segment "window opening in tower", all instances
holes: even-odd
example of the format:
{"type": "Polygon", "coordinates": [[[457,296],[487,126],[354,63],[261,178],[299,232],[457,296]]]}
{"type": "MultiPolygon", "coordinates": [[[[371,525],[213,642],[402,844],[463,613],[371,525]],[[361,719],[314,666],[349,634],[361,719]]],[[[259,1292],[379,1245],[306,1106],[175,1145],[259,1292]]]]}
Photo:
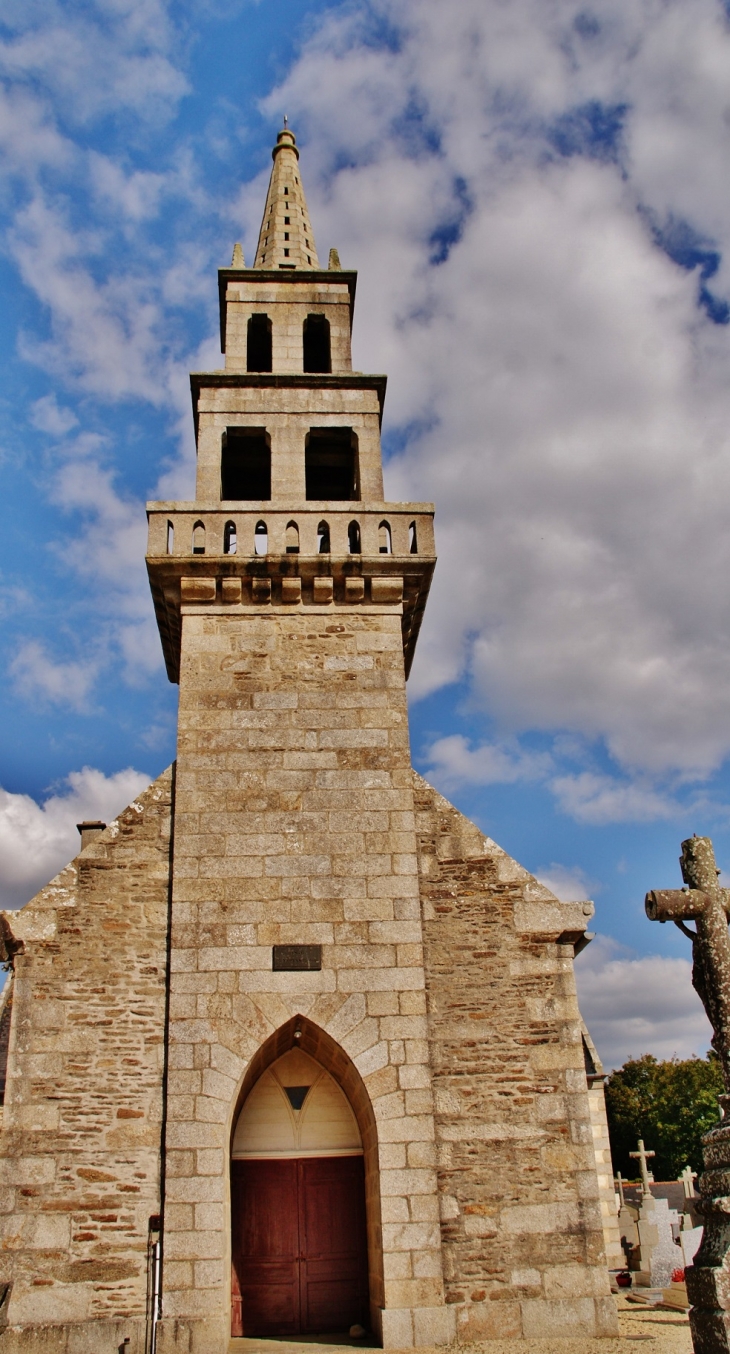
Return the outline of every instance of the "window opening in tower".
{"type": "Polygon", "coordinates": [[[221,500],[226,501],[265,501],[271,499],[271,461],[270,440],[265,428],[228,427],[223,438],[221,465],[221,500]]]}
{"type": "Polygon", "coordinates": [[[272,372],[272,327],[270,318],[264,314],[257,313],[250,316],[247,328],[247,371],[252,372],[272,372]]]}
{"type": "Polygon", "coordinates": [[[304,322],[303,329],[303,371],[309,373],[319,373],[326,374],[331,372],[331,350],[330,327],[329,322],[324,315],[308,315],[304,322]]]}
{"type": "Polygon", "coordinates": [[[359,499],[357,438],[351,428],[311,428],[307,436],[305,451],[305,483],[307,500],[332,501],[350,501],[359,499]]]}

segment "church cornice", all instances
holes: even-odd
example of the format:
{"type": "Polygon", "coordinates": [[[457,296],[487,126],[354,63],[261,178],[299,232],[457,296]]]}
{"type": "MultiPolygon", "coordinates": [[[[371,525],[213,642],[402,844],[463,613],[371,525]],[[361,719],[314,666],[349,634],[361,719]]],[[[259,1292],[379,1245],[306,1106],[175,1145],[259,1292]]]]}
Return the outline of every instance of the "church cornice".
{"type": "Polygon", "coordinates": [[[198,434],[198,405],[201,392],[205,389],[265,389],[269,388],[335,390],[373,390],[377,393],[379,404],[379,414],[381,425],[388,376],[381,374],[344,373],[332,374],[290,373],[240,373],[220,371],[190,373],[190,381],[196,439],[198,434]]]}
{"type": "Polygon", "coordinates": [[[218,270],[221,344],[221,352],[226,352],[226,299],[228,283],[265,284],[305,285],[346,285],[349,291],[350,303],[350,324],[352,328],[357,280],[357,272],[334,269],[303,269],[297,268],[285,269],[274,269],[257,268],[253,269],[236,269],[230,268],[218,270]]]}

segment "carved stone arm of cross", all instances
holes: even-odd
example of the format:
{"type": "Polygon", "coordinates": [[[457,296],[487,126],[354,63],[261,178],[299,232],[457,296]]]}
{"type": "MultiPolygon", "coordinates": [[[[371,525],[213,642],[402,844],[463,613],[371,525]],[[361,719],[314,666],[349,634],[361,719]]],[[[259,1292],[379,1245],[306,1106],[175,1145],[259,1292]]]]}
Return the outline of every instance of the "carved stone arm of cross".
{"type": "Polygon", "coordinates": [[[730,939],[728,935],[728,920],[730,916],[730,891],[720,888],[711,838],[695,837],[683,841],[680,862],[686,889],[653,891],[646,895],[645,910],[650,920],[673,921],[692,940],[693,954],[692,982],[702,1001],[714,1032],[712,1043],[721,1060],[726,1091],[730,1093],[730,939]],[[685,925],[687,921],[695,921],[694,932],[685,925]]]}
{"type": "MultiPolygon", "coordinates": [[[[648,919],[662,922],[695,920],[704,913],[711,903],[711,896],[702,890],[686,888],[679,890],[653,890],[646,894],[645,909],[648,919]]],[[[730,889],[720,888],[717,891],[729,921],[730,919],[730,889]]]]}

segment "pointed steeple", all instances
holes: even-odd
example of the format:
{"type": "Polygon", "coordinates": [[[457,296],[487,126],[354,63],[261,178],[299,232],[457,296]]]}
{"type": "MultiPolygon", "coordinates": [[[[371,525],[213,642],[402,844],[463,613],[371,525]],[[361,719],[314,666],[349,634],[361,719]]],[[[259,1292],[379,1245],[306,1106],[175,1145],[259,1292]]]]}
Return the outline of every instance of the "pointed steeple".
{"type": "Polygon", "coordinates": [[[284,121],[286,126],[279,132],[272,156],[274,161],[254,265],[258,269],[320,269],[305,196],[300,177],[298,164],[299,156],[295,137],[284,121]]]}

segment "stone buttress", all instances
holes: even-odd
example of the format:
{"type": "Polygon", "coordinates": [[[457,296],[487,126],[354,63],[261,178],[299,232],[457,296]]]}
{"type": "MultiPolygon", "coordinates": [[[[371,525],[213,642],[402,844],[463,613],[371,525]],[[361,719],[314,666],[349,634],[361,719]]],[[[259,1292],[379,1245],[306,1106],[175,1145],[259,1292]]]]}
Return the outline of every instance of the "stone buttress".
{"type": "Polygon", "coordinates": [[[180,684],[177,773],[166,773],[19,915],[2,914],[6,954],[16,967],[2,1152],[4,1227],[0,1350],[98,1351],[101,1328],[134,1354],[148,1349],[154,1317],[157,1354],[223,1354],[231,1332],[231,1144],[238,1115],[258,1077],[296,1045],[335,1078],[357,1118],[364,1156],[370,1322],[385,1347],[426,1346],[495,1336],[602,1336],[616,1333],[603,1253],[599,1192],[572,964],[592,906],[560,903],[412,772],[405,685],[435,562],[432,505],[384,502],[380,440],[385,377],[352,372],[350,336],[356,279],[331,252],[329,269],[319,268],[292,132],[280,132],[254,269],[245,268],[240,248],[219,276],[225,369],[191,376],[198,454],[195,500],[149,504],[148,569],[169,679],[180,684]],[[162,1218],[161,1307],[149,1307],[148,1240],[162,1218]]]}

